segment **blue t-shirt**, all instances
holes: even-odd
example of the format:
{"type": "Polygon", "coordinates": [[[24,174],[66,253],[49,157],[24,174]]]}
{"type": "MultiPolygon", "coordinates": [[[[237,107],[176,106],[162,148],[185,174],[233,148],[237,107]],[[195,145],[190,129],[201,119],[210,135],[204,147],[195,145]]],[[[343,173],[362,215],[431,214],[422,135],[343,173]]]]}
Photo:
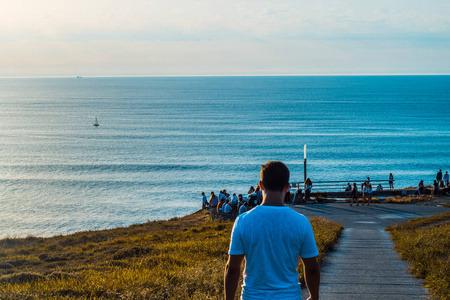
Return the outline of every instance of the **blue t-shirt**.
{"type": "Polygon", "coordinates": [[[223,212],[226,213],[230,213],[232,211],[232,207],[227,203],[225,203],[223,207],[223,212]]]}
{"type": "Polygon", "coordinates": [[[245,255],[246,263],[244,273],[244,280],[242,294],[242,299],[301,299],[301,291],[298,279],[299,275],[297,269],[300,257],[305,258],[311,258],[319,255],[310,223],[306,217],[286,206],[257,206],[252,210],[239,216],[236,220],[233,228],[229,253],[231,255],[245,255]]]}
{"type": "Polygon", "coordinates": [[[245,213],[243,212],[247,212],[247,210],[248,210],[246,206],[242,205],[239,209],[239,215],[245,213]]]}

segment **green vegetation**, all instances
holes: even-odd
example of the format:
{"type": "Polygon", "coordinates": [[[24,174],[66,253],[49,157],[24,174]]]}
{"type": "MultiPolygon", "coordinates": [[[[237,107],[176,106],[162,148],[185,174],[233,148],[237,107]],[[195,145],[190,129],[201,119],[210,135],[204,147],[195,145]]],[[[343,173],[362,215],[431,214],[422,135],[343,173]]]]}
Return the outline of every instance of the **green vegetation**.
{"type": "Polygon", "coordinates": [[[413,219],[405,223],[388,227],[393,239],[396,243],[396,250],[400,252],[402,258],[412,264],[411,270],[414,275],[419,278],[425,279],[426,286],[431,292],[434,297],[438,299],[450,300],[450,274],[449,270],[450,256],[450,212],[445,213],[430,217],[413,219]]]}
{"type": "MultiPolygon", "coordinates": [[[[229,245],[232,222],[212,222],[206,212],[199,212],[182,218],[175,218],[168,221],[156,221],[124,228],[76,233],[71,235],[46,238],[5,239],[0,241],[0,299],[183,299],[222,299],[223,273],[229,245]]],[[[342,228],[340,224],[320,218],[312,218],[311,222],[315,233],[321,259],[337,240],[342,228]]]]}

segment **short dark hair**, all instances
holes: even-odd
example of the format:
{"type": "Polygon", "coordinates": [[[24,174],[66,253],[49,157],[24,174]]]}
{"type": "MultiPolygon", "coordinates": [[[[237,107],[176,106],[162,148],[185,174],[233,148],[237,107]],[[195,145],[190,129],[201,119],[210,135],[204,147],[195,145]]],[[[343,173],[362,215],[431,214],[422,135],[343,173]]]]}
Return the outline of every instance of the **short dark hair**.
{"type": "Polygon", "coordinates": [[[263,184],[265,189],[273,191],[282,191],[289,183],[290,174],[289,170],[285,164],[281,162],[277,161],[270,161],[262,165],[261,172],[261,180],[263,184]]]}

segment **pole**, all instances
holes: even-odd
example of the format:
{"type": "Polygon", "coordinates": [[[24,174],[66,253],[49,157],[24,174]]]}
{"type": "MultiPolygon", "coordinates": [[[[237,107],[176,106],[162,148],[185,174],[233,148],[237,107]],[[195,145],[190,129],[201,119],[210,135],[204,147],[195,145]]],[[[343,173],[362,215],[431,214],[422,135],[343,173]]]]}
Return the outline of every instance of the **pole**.
{"type": "Polygon", "coordinates": [[[304,182],[306,182],[307,176],[307,154],[306,154],[307,152],[306,151],[307,147],[305,143],[304,148],[304,182]]]}

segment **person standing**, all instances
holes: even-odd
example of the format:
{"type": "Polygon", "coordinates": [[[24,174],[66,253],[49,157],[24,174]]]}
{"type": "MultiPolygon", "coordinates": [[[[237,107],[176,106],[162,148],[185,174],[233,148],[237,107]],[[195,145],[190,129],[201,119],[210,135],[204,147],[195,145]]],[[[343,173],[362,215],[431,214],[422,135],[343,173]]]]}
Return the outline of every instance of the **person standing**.
{"type": "Polygon", "coordinates": [[[445,187],[447,187],[449,183],[450,178],[448,172],[449,171],[446,171],[443,177],[444,183],[445,183],[445,187]]]}
{"type": "Polygon", "coordinates": [[[436,176],[437,183],[438,182],[439,184],[442,179],[442,171],[440,168],[436,176]]]}
{"type": "Polygon", "coordinates": [[[424,194],[425,191],[423,179],[422,181],[421,179],[418,185],[418,189],[417,190],[419,194],[420,195],[424,194]]]}
{"type": "Polygon", "coordinates": [[[393,173],[390,173],[389,178],[389,187],[390,189],[394,189],[394,184],[393,186],[394,178],[392,174],[393,173]]]}
{"type": "Polygon", "coordinates": [[[373,191],[372,186],[370,182],[367,182],[367,195],[368,203],[367,205],[369,206],[372,199],[372,195],[373,191]]]}
{"type": "Polygon", "coordinates": [[[282,162],[274,161],[262,165],[260,187],[263,193],[263,202],[251,211],[241,214],[235,221],[231,236],[229,255],[224,274],[224,288],[225,300],[234,300],[239,281],[242,263],[245,257],[245,267],[241,299],[301,299],[301,289],[298,280],[299,275],[297,269],[299,259],[303,262],[306,285],[310,294],[310,300],[319,299],[320,269],[317,260],[318,252],[310,222],[306,217],[283,204],[284,197],[289,188],[289,170],[282,162]]]}
{"type": "Polygon", "coordinates": [[[362,183],[361,187],[362,197],[362,205],[364,206],[365,201],[367,196],[367,182],[363,182],[365,183],[362,183]]]}
{"type": "Polygon", "coordinates": [[[209,208],[213,210],[216,210],[218,203],[218,199],[217,195],[214,194],[214,192],[211,192],[211,194],[209,208]]]}
{"type": "Polygon", "coordinates": [[[356,183],[353,183],[353,188],[351,194],[351,201],[350,206],[354,205],[353,204],[354,199],[356,203],[356,206],[359,206],[358,199],[358,191],[356,183]]]}
{"type": "Polygon", "coordinates": [[[206,209],[208,205],[207,197],[206,196],[204,192],[201,193],[202,197],[202,209],[206,209]]]}

